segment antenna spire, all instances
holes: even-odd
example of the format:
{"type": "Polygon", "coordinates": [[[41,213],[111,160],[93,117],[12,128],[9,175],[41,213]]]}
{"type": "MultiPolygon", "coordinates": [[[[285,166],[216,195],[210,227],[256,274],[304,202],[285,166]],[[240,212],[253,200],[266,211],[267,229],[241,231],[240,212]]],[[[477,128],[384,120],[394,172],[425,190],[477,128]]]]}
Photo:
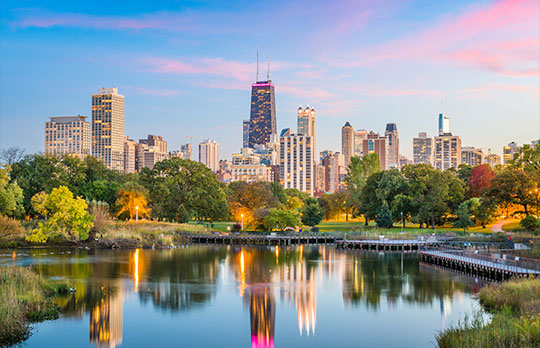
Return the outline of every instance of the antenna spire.
{"type": "Polygon", "coordinates": [[[256,82],[259,82],[259,48],[257,45],[257,67],[256,78],[256,82]]]}
{"type": "Polygon", "coordinates": [[[441,97],[441,114],[445,113],[443,111],[443,100],[441,97]]]}
{"type": "Polygon", "coordinates": [[[268,64],[267,77],[267,81],[270,81],[270,55],[268,50],[268,64]]]}

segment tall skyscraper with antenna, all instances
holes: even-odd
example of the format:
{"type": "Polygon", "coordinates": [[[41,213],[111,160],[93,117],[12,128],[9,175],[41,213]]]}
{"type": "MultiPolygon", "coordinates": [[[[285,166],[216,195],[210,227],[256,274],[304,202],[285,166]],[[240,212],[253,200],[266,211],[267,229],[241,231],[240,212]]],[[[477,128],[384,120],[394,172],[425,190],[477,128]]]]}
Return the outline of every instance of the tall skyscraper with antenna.
{"type": "Polygon", "coordinates": [[[259,52],[257,48],[257,67],[256,82],[252,84],[251,97],[251,106],[249,130],[249,147],[253,148],[256,145],[264,145],[269,143],[272,135],[277,136],[276,112],[275,105],[275,89],[270,78],[270,59],[268,55],[268,68],[266,81],[260,81],[259,70],[259,52]]]}

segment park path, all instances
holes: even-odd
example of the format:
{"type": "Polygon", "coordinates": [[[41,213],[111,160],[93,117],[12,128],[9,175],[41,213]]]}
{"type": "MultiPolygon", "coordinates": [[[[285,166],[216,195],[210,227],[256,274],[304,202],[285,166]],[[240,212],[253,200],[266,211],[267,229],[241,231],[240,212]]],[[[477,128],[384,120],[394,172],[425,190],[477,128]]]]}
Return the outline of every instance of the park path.
{"type": "Polygon", "coordinates": [[[491,228],[491,231],[497,233],[497,232],[501,233],[504,232],[502,228],[505,223],[509,222],[509,220],[499,220],[501,221],[497,221],[491,228]]]}

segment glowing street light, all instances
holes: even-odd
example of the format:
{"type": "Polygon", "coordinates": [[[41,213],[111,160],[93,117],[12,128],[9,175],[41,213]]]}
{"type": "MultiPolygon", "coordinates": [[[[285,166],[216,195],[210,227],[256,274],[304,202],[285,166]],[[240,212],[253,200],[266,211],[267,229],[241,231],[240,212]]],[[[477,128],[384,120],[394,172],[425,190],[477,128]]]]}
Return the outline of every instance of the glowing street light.
{"type": "Polygon", "coordinates": [[[134,207],[136,208],[136,222],[138,222],[138,216],[139,206],[134,207]]]}

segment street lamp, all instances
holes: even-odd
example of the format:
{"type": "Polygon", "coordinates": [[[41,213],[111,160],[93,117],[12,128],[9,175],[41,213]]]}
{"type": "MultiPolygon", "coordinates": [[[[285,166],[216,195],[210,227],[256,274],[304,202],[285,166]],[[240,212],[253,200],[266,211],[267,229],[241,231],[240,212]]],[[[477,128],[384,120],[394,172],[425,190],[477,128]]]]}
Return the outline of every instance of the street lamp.
{"type": "Polygon", "coordinates": [[[403,211],[401,211],[401,232],[404,233],[404,226],[403,215],[403,211]]]}
{"type": "Polygon", "coordinates": [[[139,206],[134,207],[136,208],[136,222],[138,222],[138,216],[139,206]]]}
{"type": "Polygon", "coordinates": [[[241,229],[243,232],[244,226],[244,214],[241,214],[241,229]]]}

